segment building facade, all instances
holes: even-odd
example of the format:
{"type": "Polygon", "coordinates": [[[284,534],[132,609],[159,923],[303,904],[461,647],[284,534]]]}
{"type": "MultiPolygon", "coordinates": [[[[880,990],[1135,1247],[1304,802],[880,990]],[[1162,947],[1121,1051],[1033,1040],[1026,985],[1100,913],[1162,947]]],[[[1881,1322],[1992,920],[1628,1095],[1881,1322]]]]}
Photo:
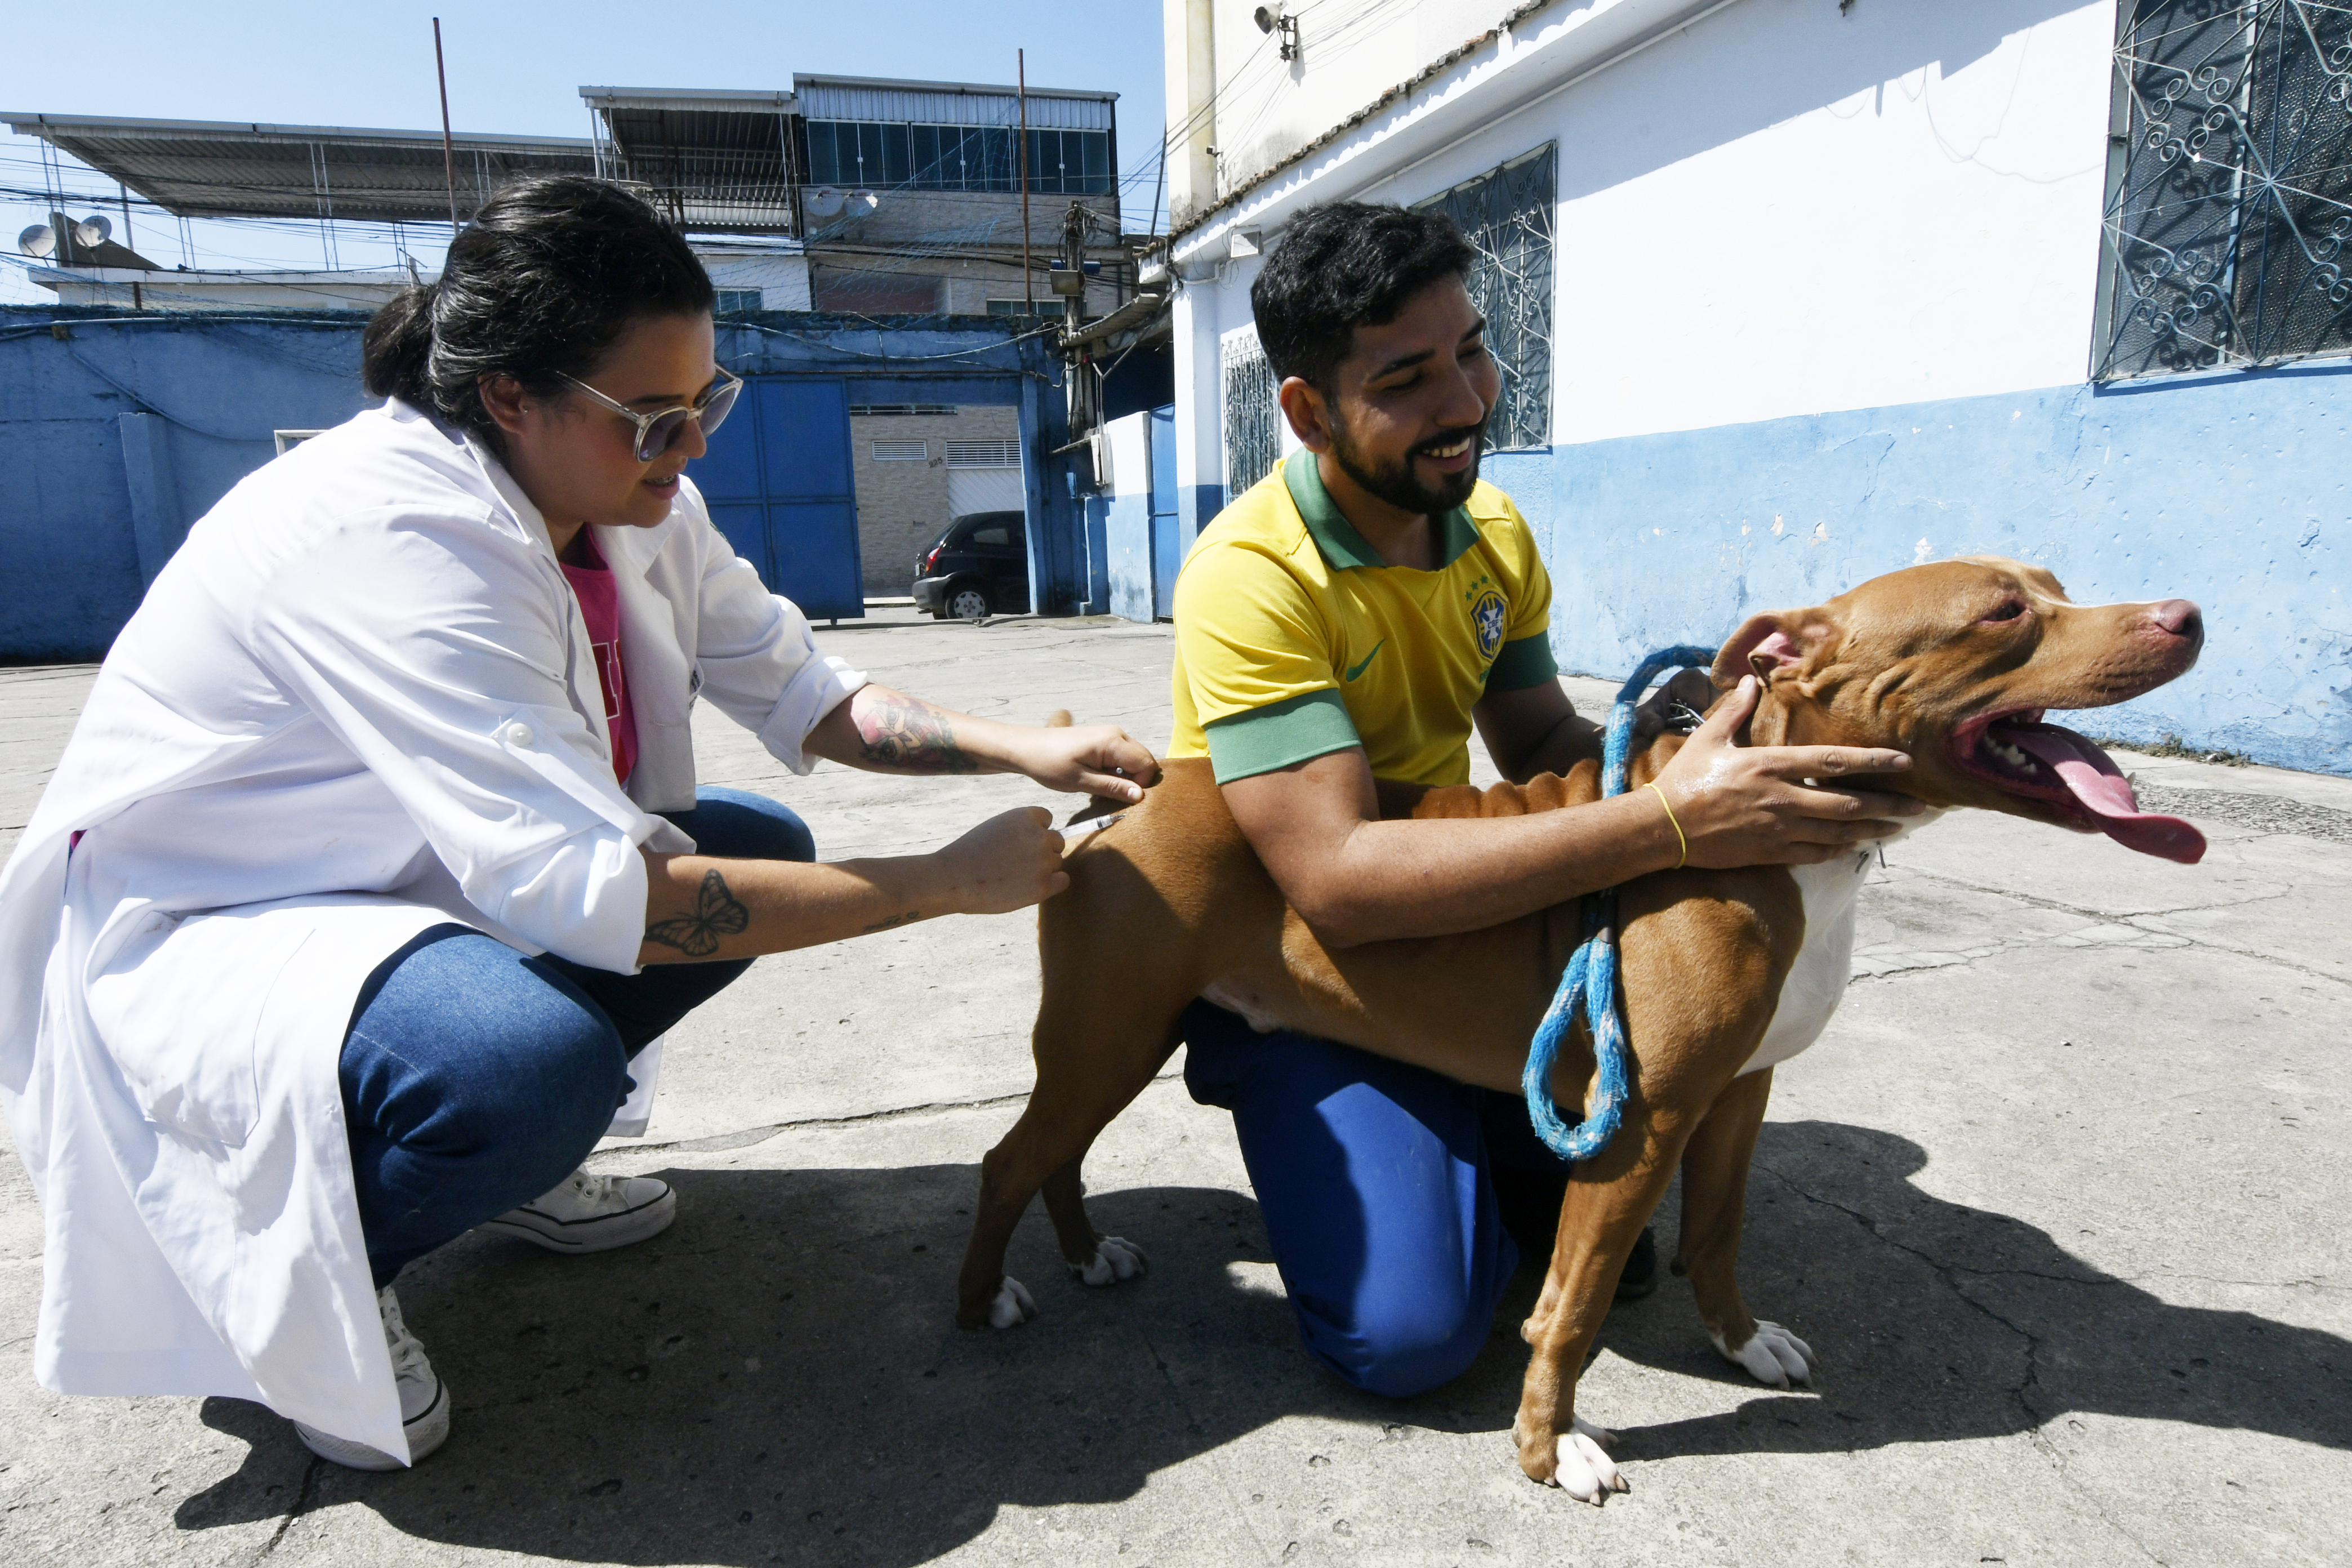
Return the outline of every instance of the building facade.
{"type": "Polygon", "coordinates": [[[1329,0],[1288,17],[1222,0],[1166,0],[1180,504],[1193,531],[1288,447],[1250,317],[1247,287],[1286,226],[1305,206],[1346,198],[1444,207],[1480,251],[1472,280],[1506,376],[1485,468],[1533,522],[1555,578],[1554,645],[1566,668],[1621,674],[1655,646],[1720,637],[1754,610],[1805,605],[1912,562],[1989,552],[2044,563],[2084,602],[2186,595],[2206,607],[2210,641],[2196,671],[2140,700],[2080,721],[2099,733],[2241,752],[2281,765],[2352,773],[2352,513],[2337,479],[2352,414],[2352,293],[2336,259],[2352,224],[2338,166],[2352,137],[2340,85],[2352,16],[2272,0],[2216,7],[2186,0],[1428,0],[1406,11],[1372,0],[1329,0]]]}
{"type": "Polygon", "coordinates": [[[953,517],[978,510],[1024,510],[1019,429],[1014,408],[972,406],[936,404],[855,404],[849,409],[860,547],[866,589],[871,597],[907,595],[916,574],[916,558],[935,541],[953,517]]]}

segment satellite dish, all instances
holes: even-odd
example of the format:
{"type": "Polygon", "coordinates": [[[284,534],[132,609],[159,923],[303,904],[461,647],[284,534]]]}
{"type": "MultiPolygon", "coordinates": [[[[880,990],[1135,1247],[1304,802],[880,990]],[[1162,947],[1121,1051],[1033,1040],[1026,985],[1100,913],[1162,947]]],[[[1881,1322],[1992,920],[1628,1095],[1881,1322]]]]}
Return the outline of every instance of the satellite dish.
{"type": "Polygon", "coordinates": [[[808,209],[814,216],[827,217],[838,215],[842,210],[845,200],[845,193],[835,187],[820,186],[808,189],[805,198],[808,209]]]}
{"type": "Polygon", "coordinates": [[[845,205],[850,216],[863,216],[878,208],[879,199],[878,194],[869,189],[862,189],[850,193],[845,205]]]}
{"type": "Polygon", "coordinates": [[[79,246],[92,247],[104,244],[110,238],[111,227],[110,220],[101,215],[92,215],[73,226],[75,241],[79,246]]]}
{"type": "Polygon", "coordinates": [[[21,253],[36,258],[44,258],[52,255],[56,248],[57,235],[48,225],[37,224],[21,230],[17,242],[21,253]]]}

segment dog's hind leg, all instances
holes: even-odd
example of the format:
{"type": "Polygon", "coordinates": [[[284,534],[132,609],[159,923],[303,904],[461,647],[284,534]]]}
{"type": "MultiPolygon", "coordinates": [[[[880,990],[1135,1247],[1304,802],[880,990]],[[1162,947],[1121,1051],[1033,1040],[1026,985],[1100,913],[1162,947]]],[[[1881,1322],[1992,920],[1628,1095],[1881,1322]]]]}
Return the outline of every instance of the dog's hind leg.
{"type": "Polygon", "coordinates": [[[1022,1116],[982,1162],[982,1190],[959,1282],[958,1322],[962,1326],[1012,1327],[1034,1314],[1026,1289],[1003,1272],[1006,1247],[1032,1197],[1044,1188],[1066,1262],[1088,1283],[1108,1283],[1141,1273],[1144,1261],[1140,1247],[1095,1233],[1084,1214],[1079,1173],[1084,1155],[1100,1131],[1139,1093],[1175,1048],[1171,1016],[1159,1025],[1157,1048],[1121,1049],[1115,1042],[1150,1031],[1101,1026],[1068,1030],[1069,1043],[1042,1017],[1037,1033],[1038,1082],[1022,1116]],[[1108,1268],[1109,1277],[1097,1280],[1087,1273],[1108,1268]],[[1109,1256],[1113,1241],[1127,1265],[1109,1256]]]}
{"type": "Polygon", "coordinates": [[[1107,1235],[1093,1228],[1083,1205],[1082,1155],[1056,1170],[1043,1184],[1043,1196],[1065,1260],[1073,1277],[1089,1287],[1105,1287],[1148,1273],[1148,1259],[1140,1247],[1124,1237],[1107,1235]]]}
{"type": "Polygon", "coordinates": [[[1681,1241],[1673,1271],[1690,1278],[1709,1337],[1718,1352],[1762,1384],[1778,1387],[1811,1383],[1813,1356],[1810,1346],[1780,1325],[1755,1320],[1746,1307],[1737,1282],[1737,1257],[1743,1226],[1748,1173],[1771,1087],[1769,1068],[1736,1079],[1717,1098],[1686,1144],[1682,1164],[1684,1194],[1681,1241]]]}

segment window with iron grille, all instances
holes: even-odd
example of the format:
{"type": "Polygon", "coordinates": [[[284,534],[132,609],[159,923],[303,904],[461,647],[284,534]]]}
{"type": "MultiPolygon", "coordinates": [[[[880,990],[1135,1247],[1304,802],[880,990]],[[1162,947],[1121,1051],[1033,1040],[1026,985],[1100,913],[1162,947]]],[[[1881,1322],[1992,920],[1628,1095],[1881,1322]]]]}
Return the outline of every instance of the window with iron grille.
{"type": "Polygon", "coordinates": [[[871,444],[872,459],[877,462],[907,461],[926,462],[929,457],[927,441],[919,439],[887,438],[873,440],[871,444]]]}
{"type": "Polygon", "coordinates": [[[2124,0],[2116,51],[2095,376],[2102,382],[2352,353],[2352,5],[2313,0],[2124,0]]]}
{"type": "Polygon", "coordinates": [[[1421,210],[1438,210],[1452,217],[1477,254],[1465,280],[1469,296],[1486,320],[1486,343],[1501,372],[1501,391],[1487,425],[1486,444],[1492,449],[1549,447],[1551,439],[1556,144],[1549,144],[1417,205],[1421,210]]]}
{"type": "Polygon", "coordinates": [[[1276,384],[1254,331],[1225,340],[1221,350],[1223,426],[1224,488],[1228,502],[1269,473],[1281,455],[1276,384]]]}
{"type": "Polygon", "coordinates": [[[722,288],[715,289],[714,313],[720,314],[757,311],[763,308],[763,290],[757,289],[730,289],[722,288]]]}

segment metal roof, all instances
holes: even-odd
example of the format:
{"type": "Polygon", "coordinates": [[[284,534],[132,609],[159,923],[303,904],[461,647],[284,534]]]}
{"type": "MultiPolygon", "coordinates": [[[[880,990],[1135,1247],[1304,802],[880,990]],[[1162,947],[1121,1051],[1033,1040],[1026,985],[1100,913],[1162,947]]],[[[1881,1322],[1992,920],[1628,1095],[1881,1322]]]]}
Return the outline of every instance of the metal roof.
{"type": "MultiPolygon", "coordinates": [[[[441,134],[433,132],[0,112],[0,119],[17,133],[42,138],[179,216],[299,216],[380,222],[447,222],[450,205],[441,134]]],[[[519,175],[595,173],[593,145],[585,139],[470,134],[453,135],[457,211],[467,217],[502,184],[519,175]]]]}
{"type": "Polygon", "coordinates": [[[640,88],[583,86],[579,89],[580,96],[593,108],[618,107],[632,109],[744,111],[762,109],[789,114],[794,110],[795,96],[789,91],[640,88]]]}
{"type": "Polygon", "coordinates": [[[795,233],[789,118],[797,112],[793,93],[598,87],[582,87],[581,94],[598,118],[600,167],[604,174],[649,186],[669,207],[682,226],[701,232],[795,233]]]}

